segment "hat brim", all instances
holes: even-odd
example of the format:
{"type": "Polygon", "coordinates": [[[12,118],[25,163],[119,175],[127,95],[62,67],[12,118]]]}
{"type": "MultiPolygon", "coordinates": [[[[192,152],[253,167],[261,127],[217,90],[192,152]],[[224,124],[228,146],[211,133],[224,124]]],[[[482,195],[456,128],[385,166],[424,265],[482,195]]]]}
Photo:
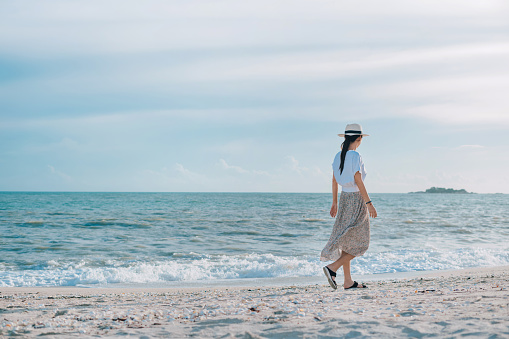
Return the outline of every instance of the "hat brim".
{"type": "Polygon", "coordinates": [[[343,137],[347,136],[345,135],[352,136],[369,136],[371,135],[365,134],[345,134],[347,135],[343,134],[338,134],[338,136],[343,137]]]}

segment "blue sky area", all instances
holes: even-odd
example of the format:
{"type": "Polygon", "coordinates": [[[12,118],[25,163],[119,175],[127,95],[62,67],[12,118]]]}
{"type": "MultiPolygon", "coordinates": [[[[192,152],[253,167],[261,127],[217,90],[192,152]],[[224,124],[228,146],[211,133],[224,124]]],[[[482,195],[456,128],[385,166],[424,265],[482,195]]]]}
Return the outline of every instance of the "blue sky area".
{"type": "Polygon", "coordinates": [[[509,193],[509,19],[509,2],[502,0],[356,1],[267,1],[139,1],[1,1],[0,6],[0,190],[61,191],[204,191],[273,192],[329,192],[334,154],[338,153],[345,124],[357,121],[369,135],[359,149],[369,172],[365,182],[369,192],[409,192],[435,186],[461,188],[480,193],[509,193]]]}

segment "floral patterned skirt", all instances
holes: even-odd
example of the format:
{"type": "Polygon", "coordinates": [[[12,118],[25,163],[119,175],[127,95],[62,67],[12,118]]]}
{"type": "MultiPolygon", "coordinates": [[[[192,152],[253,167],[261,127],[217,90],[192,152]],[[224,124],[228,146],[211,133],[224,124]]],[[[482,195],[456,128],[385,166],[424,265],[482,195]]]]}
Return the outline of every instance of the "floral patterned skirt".
{"type": "Polygon", "coordinates": [[[360,193],[361,192],[341,192],[339,201],[338,212],[330,238],[324,249],[322,250],[320,258],[323,261],[334,261],[338,259],[343,251],[354,256],[362,256],[367,250],[369,246],[370,236],[370,225],[368,209],[360,193]]]}

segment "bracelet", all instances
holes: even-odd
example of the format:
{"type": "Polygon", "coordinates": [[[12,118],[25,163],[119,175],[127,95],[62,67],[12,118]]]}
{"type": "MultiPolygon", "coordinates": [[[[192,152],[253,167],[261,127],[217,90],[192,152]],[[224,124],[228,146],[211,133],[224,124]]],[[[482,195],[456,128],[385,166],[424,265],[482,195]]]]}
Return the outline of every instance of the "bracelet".
{"type": "Polygon", "coordinates": [[[366,202],[366,205],[370,204],[371,203],[372,203],[371,199],[370,201],[366,202]]]}

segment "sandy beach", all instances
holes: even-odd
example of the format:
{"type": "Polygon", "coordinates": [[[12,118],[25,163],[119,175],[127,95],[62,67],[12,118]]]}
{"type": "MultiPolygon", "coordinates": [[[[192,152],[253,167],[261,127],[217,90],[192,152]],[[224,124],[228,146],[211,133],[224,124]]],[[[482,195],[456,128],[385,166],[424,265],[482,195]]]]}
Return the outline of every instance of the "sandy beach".
{"type": "Polygon", "coordinates": [[[89,288],[0,288],[0,335],[5,337],[17,335],[32,337],[43,335],[47,337],[118,337],[122,336],[151,337],[188,337],[193,336],[223,338],[290,338],[425,337],[474,337],[497,338],[509,337],[509,267],[492,267],[424,274],[420,277],[408,279],[371,281],[368,289],[333,291],[324,279],[323,284],[303,286],[267,287],[190,288],[186,289],[164,288],[141,289],[89,288]]]}

